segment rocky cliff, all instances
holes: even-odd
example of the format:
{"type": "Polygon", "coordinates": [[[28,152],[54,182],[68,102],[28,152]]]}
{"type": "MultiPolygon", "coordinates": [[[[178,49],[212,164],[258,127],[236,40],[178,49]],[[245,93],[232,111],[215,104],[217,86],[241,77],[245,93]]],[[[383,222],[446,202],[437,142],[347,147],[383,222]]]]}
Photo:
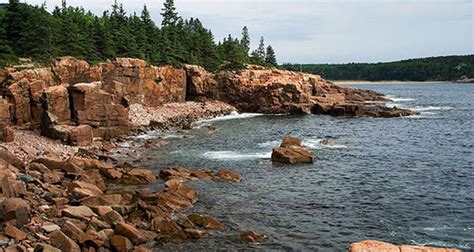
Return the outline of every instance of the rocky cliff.
{"type": "Polygon", "coordinates": [[[226,71],[213,74],[198,66],[188,65],[181,69],[168,66],[158,67],[149,65],[145,61],[137,59],[121,58],[95,65],[70,57],[62,57],[53,61],[51,67],[28,69],[6,68],[0,74],[0,140],[5,141],[11,140],[12,134],[9,125],[23,125],[41,129],[42,135],[76,145],[87,145],[94,136],[109,139],[128,133],[130,128],[129,105],[136,104],[153,108],[169,103],[181,103],[187,101],[201,101],[218,100],[231,104],[243,112],[324,114],[336,116],[364,116],[389,117],[411,115],[411,111],[386,108],[383,103],[387,101],[382,94],[371,91],[339,86],[325,80],[321,76],[275,69],[270,69],[251,65],[241,71],[226,71]]]}
{"type": "Polygon", "coordinates": [[[87,145],[94,136],[109,139],[126,133],[130,130],[129,123],[128,105],[133,104],[141,104],[148,107],[155,107],[172,102],[184,102],[186,94],[186,74],[184,70],[167,66],[161,67],[150,66],[145,61],[137,59],[120,58],[93,66],[84,61],[69,57],[64,57],[53,61],[50,68],[19,69],[15,68],[8,68],[1,72],[0,83],[0,140],[6,141],[10,139],[9,125],[23,125],[32,128],[41,128],[41,133],[45,136],[56,139],[60,139],[67,143],[77,145],[87,145]]]}
{"type": "Polygon", "coordinates": [[[188,98],[197,100],[214,99],[225,101],[246,112],[277,113],[288,113],[323,114],[335,116],[359,116],[392,117],[404,116],[414,114],[410,110],[392,109],[385,107],[384,102],[388,101],[382,94],[372,91],[340,86],[330,82],[317,75],[281,70],[275,68],[271,69],[250,65],[247,69],[236,72],[229,71],[212,74],[197,66],[187,64],[185,68],[188,74],[188,98]]]}

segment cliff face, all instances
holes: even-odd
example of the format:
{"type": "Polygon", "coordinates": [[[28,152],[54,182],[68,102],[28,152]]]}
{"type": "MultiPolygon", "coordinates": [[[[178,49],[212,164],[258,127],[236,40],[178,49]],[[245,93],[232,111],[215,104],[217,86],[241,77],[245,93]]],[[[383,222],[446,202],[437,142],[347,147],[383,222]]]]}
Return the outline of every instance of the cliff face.
{"type": "Polygon", "coordinates": [[[340,86],[329,82],[317,75],[275,69],[271,69],[254,66],[249,66],[246,70],[235,72],[223,72],[216,74],[212,74],[197,66],[187,65],[186,70],[188,74],[188,98],[197,100],[216,99],[230,103],[243,111],[267,113],[305,113],[324,114],[336,116],[364,116],[387,117],[403,116],[412,114],[413,112],[405,110],[386,108],[383,103],[387,101],[382,94],[372,91],[340,86]],[[368,105],[367,102],[381,102],[377,105],[368,105]]]}
{"type": "Polygon", "coordinates": [[[57,138],[69,143],[76,143],[78,138],[80,143],[87,144],[92,136],[107,139],[129,132],[129,121],[128,108],[129,104],[139,103],[145,106],[155,107],[171,102],[184,102],[186,94],[186,74],[184,70],[170,67],[156,67],[147,65],[144,60],[123,58],[93,66],[84,61],[69,57],[64,57],[53,61],[50,68],[42,68],[22,70],[14,68],[8,68],[3,71],[0,80],[0,96],[1,116],[0,128],[1,132],[11,124],[16,125],[28,125],[32,128],[40,127],[43,135],[53,138],[57,138]],[[76,128],[83,125],[91,126],[87,127],[76,128]]]}
{"type": "Polygon", "coordinates": [[[53,61],[51,67],[21,70],[9,67],[0,73],[0,128],[0,138],[5,139],[9,138],[8,125],[29,125],[33,128],[40,127],[43,135],[76,144],[87,144],[92,137],[112,138],[129,132],[129,105],[138,104],[148,107],[157,107],[174,102],[181,103],[186,101],[217,100],[229,103],[244,112],[325,114],[337,116],[382,116],[387,117],[409,115],[413,112],[397,109],[389,109],[381,105],[367,105],[366,101],[386,101],[381,94],[371,91],[339,86],[329,82],[316,75],[251,66],[241,71],[229,71],[212,74],[198,66],[186,65],[182,70],[168,66],[158,67],[148,65],[145,61],[137,59],[121,58],[93,66],[83,61],[68,56],[53,61]]]}

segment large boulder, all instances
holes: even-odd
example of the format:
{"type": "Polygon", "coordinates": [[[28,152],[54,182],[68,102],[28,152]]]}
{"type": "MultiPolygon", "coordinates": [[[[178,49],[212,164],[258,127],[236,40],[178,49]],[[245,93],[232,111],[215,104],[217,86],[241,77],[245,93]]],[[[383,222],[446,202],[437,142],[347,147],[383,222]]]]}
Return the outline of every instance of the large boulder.
{"type": "Polygon", "coordinates": [[[93,129],[94,133],[94,137],[101,137],[105,139],[109,139],[129,132],[129,117],[128,110],[120,104],[116,104],[115,96],[101,89],[101,82],[94,82],[92,83],[78,83],[69,88],[72,101],[72,119],[77,124],[84,125],[90,125],[93,129]]]}
{"type": "Polygon", "coordinates": [[[292,164],[313,163],[314,154],[310,151],[301,146],[301,142],[298,138],[292,137],[286,137],[283,141],[280,147],[274,148],[272,154],[272,162],[279,163],[292,164]]]}

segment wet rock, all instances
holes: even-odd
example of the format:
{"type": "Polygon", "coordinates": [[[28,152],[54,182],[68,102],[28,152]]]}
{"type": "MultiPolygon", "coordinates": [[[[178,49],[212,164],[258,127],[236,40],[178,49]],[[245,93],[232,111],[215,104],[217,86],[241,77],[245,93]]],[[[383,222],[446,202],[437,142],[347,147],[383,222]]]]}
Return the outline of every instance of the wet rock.
{"type": "Polygon", "coordinates": [[[193,223],[200,227],[207,229],[221,229],[225,228],[225,225],[214,218],[214,217],[196,214],[192,214],[187,217],[193,222],[193,223]]]}
{"type": "Polygon", "coordinates": [[[186,235],[184,231],[174,220],[161,217],[155,217],[152,221],[152,228],[159,233],[162,240],[166,240],[185,239],[186,235]]]}
{"type": "Polygon", "coordinates": [[[189,209],[193,206],[191,202],[187,199],[184,198],[180,196],[178,196],[168,192],[158,192],[157,194],[158,204],[161,208],[162,207],[170,212],[183,212],[189,209]]]}
{"type": "Polygon", "coordinates": [[[254,243],[262,242],[264,241],[266,237],[265,236],[254,231],[248,230],[249,231],[244,231],[240,236],[241,239],[247,242],[254,243]]]}
{"type": "Polygon", "coordinates": [[[150,184],[155,182],[156,181],[156,177],[153,173],[152,171],[143,169],[135,168],[133,168],[122,175],[118,183],[128,185],[133,185],[150,184]]]}
{"type": "Polygon", "coordinates": [[[164,180],[168,180],[171,178],[181,178],[185,180],[190,180],[192,179],[191,172],[190,170],[182,167],[170,168],[172,167],[168,167],[163,169],[160,171],[159,177],[164,180]]]}
{"type": "Polygon", "coordinates": [[[119,235],[115,235],[111,238],[110,243],[114,249],[118,252],[128,252],[132,250],[133,249],[133,245],[129,239],[123,236],[119,235]]]}
{"type": "Polygon", "coordinates": [[[179,183],[173,187],[167,189],[167,192],[172,194],[176,196],[184,199],[192,203],[196,203],[198,198],[197,193],[198,192],[191,187],[190,186],[183,183],[179,183]]]}
{"type": "Polygon", "coordinates": [[[301,142],[298,138],[292,137],[285,137],[280,147],[274,148],[272,152],[272,162],[279,163],[292,164],[309,163],[313,163],[314,155],[313,153],[301,146],[301,142]]]}
{"type": "Polygon", "coordinates": [[[313,154],[309,151],[301,147],[293,146],[286,148],[278,147],[280,148],[274,148],[272,154],[272,161],[278,163],[294,164],[307,163],[313,163],[313,158],[314,158],[313,154]]]}
{"type": "Polygon", "coordinates": [[[78,244],[59,230],[55,230],[57,231],[53,231],[50,235],[51,243],[54,247],[56,247],[65,252],[81,252],[81,250],[78,244]]]}
{"type": "Polygon", "coordinates": [[[151,140],[147,140],[144,145],[145,148],[158,148],[163,146],[169,144],[169,141],[164,140],[160,139],[149,139],[151,140]]]}
{"type": "Polygon", "coordinates": [[[143,233],[131,225],[123,222],[117,223],[115,228],[115,232],[120,235],[122,235],[126,237],[131,240],[133,244],[138,245],[146,242],[147,240],[143,233]]]}
{"type": "Polygon", "coordinates": [[[235,182],[239,182],[242,180],[241,175],[232,171],[225,169],[220,169],[215,176],[216,179],[219,180],[230,181],[235,182]]]}
{"type": "Polygon", "coordinates": [[[209,236],[209,232],[205,231],[206,230],[190,229],[186,229],[184,230],[186,234],[189,238],[195,239],[199,239],[204,238],[209,236]]]}

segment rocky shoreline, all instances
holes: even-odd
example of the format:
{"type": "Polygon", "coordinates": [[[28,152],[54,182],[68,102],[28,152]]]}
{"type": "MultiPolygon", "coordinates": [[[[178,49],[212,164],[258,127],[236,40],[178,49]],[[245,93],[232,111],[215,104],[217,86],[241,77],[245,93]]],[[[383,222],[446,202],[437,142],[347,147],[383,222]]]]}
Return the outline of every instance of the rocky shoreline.
{"type": "MultiPolygon", "coordinates": [[[[200,67],[188,65],[181,69],[168,66],[159,67],[151,66],[142,60],[122,58],[92,66],[86,62],[69,57],[53,60],[51,67],[32,69],[4,69],[0,74],[0,178],[1,182],[0,209],[2,225],[0,231],[0,251],[148,251],[164,243],[206,237],[215,229],[220,229],[226,226],[212,217],[191,213],[192,206],[197,200],[197,192],[185,182],[199,180],[239,182],[243,177],[229,170],[190,169],[182,167],[161,169],[159,176],[164,182],[165,190],[149,190],[147,185],[156,183],[158,176],[151,171],[135,167],[127,154],[111,155],[112,151],[131,134],[140,134],[153,129],[164,130],[172,128],[189,129],[198,121],[228,114],[234,111],[243,112],[317,114],[344,116],[396,117],[417,114],[411,111],[384,107],[384,95],[371,91],[338,86],[323,79],[319,76],[253,66],[238,72],[209,73],[200,67]]],[[[292,163],[294,152],[301,154],[297,143],[282,149],[278,160],[292,163]]],[[[245,231],[239,239],[249,242],[262,242],[265,236],[251,231],[245,231]]],[[[159,142],[149,141],[144,147],[157,146],[159,142]]],[[[305,154],[304,162],[312,162],[312,155],[305,154]]]]}

